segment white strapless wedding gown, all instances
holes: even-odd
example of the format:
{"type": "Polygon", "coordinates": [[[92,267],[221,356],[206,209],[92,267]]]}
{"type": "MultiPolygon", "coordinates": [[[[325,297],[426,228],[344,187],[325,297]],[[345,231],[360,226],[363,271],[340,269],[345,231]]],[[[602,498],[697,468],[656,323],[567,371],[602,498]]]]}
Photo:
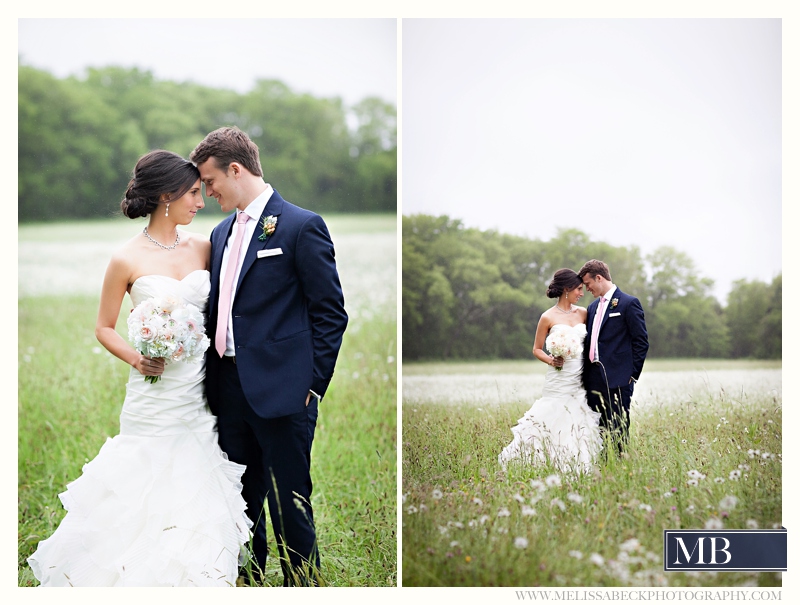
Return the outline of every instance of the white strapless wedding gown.
{"type": "MultiPolygon", "coordinates": [[[[565,360],[562,371],[549,367],[546,374],[542,397],[538,399],[512,429],[513,441],[499,454],[499,461],[504,468],[512,461],[530,465],[542,465],[550,462],[558,471],[566,473],[581,473],[590,471],[602,445],[599,424],[600,414],[589,409],[581,378],[583,364],[582,349],[576,357],[565,360]]],[[[557,324],[550,330],[576,330],[582,342],[586,334],[586,327],[583,323],[572,327],[564,324],[557,324]]]]}
{"type": "MultiPolygon", "coordinates": [[[[245,512],[241,481],[245,467],[229,461],[217,444],[216,419],[208,409],[203,388],[204,364],[176,363],[167,366],[161,380],[151,385],[132,367],[120,419],[120,435],[108,439],[94,459],[83,467],[83,474],[59,495],[67,514],[52,536],[41,542],[28,562],[42,586],[235,586],[243,546],[248,542],[251,523],[245,512]]],[[[204,310],[210,293],[209,272],[198,269],[181,280],[152,274],[138,278],[130,289],[134,306],[151,297],[175,296],[204,310]]]]}

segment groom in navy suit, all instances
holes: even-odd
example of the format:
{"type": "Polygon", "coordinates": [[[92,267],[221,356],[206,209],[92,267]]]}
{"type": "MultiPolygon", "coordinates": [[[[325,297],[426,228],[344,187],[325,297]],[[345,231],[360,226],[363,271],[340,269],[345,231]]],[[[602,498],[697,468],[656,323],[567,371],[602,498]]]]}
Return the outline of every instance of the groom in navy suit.
{"type": "Polygon", "coordinates": [[[601,414],[601,426],[609,433],[621,453],[628,440],[630,417],[630,403],[635,383],[639,379],[649,346],[643,309],[638,299],[621,291],[612,282],[608,266],[600,260],[589,260],[578,273],[587,290],[596,298],[588,307],[587,320],[587,337],[584,349],[583,381],[590,407],[601,414]]]}
{"type": "Polygon", "coordinates": [[[268,552],[265,519],[265,499],[279,551],[285,586],[316,584],[320,566],[311,501],[310,458],[319,405],[331,380],[347,321],[331,238],[322,217],[285,201],[263,178],[257,146],[238,128],[221,128],[207,135],[191,154],[209,196],[215,197],[224,212],[234,211],[211,232],[211,281],[207,328],[213,343],[206,358],[206,391],[210,409],[218,417],[219,445],[233,462],[247,465],[243,481],[243,496],[254,524],[253,550],[256,562],[263,570],[268,552]]]}

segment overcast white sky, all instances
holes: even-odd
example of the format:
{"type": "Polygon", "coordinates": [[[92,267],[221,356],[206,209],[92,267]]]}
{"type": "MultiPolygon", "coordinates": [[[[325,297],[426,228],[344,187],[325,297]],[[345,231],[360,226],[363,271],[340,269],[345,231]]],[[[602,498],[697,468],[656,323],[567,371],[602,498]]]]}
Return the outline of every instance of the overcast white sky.
{"type": "Polygon", "coordinates": [[[554,236],[558,227],[576,227],[596,239],[620,246],[638,245],[645,254],[664,244],[689,253],[702,274],[716,281],[714,293],[723,301],[733,281],[740,278],[770,280],[781,271],[781,21],[777,19],[629,19],[433,20],[403,19],[403,213],[447,214],[475,226],[547,240],[554,236]]]}
{"type": "Polygon", "coordinates": [[[87,66],[121,65],[151,70],[157,78],[194,82],[215,87],[247,92],[257,79],[279,79],[298,92],[306,92],[325,97],[339,96],[348,104],[353,104],[370,95],[397,104],[396,38],[396,19],[225,19],[216,17],[212,19],[19,19],[19,53],[24,63],[45,69],[57,76],[80,75],[87,66]]]}

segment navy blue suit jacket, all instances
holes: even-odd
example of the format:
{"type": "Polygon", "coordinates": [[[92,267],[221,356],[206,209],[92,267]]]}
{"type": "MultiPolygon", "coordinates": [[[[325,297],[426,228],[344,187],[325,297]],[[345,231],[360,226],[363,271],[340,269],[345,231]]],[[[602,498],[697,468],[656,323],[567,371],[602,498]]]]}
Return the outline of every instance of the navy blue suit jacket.
{"type": "Polygon", "coordinates": [[[604,385],[607,376],[608,385],[611,389],[629,384],[631,376],[635,381],[639,379],[649,346],[642,304],[636,297],[624,293],[617,287],[613,294],[612,299],[606,303],[603,320],[598,336],[599,359],[605,369],[605,377],[601,365],[589,362],[589,353],[593,323],[599,304],[599,298],[595,299],[587,308],[587,333],[584,349],[584,367],[583,371],[584,385],[604,385]],[[618,303],[612,308],[615,299],[618,303]]]}
{"type": "MultiPolygon", "coordinates": [[[[260,220],[247,249],[236,288],[232,308],[232,316],[237,367],[245,396],[253,409],[261,418],[275,418],[303,411],[309,390],[323,397],[331,379],[348,319],[344,307],[343,295],[335,261],[334,247],[325,223],[319,215],[291,204],[274,191],[266,205],[262,218],[271,215],[278,217],[275,231],[262,242],[257,239],[263,232],[260,220]],[[279,248],[282,254],[257,258],[257,251],[279,248]]],[[[236,216],[234,212],[219,224],[211,233],[211,284],[208,315],[208,333],[212,339],[216,329],[222,256],[236,216]]],[[[207,353],[206,374],[207,398],[213,413],[220,407],[222,398],[216,387],[220,358],[214,349],[212,344],[207,353]]]]}

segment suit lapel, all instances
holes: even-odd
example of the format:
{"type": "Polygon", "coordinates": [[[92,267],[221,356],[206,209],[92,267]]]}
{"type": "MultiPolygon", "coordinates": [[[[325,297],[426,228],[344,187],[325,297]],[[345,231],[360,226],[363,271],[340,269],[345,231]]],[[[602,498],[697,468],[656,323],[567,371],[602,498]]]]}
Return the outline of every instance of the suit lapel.
{"type": "Polygon", "coordinates": [[[605,326],[612,308],[612,302],[614,299],[618,299],[621,292],[618,286],[614,291],[612,297],[608,299],[606,303],[602,320],[598,334],[598,339],[603,330],[605,326]]]}
{"type": "Polygon", "coordinates": [[[250,241],[243,261],[236,288],[237,292],[241,285],[244,277],[256,259],[258,251],[265,249],[274,235],[280,228],[280,217],[283,207],[284,201],[277,191],[273,189],[273,193],[268,201],[260,218],[250,241]],[[258,239],[263,232],[262,226],[264,218],[271,215],[278,218],[273,234],[269,236],[263,242],[258,239]]]}

